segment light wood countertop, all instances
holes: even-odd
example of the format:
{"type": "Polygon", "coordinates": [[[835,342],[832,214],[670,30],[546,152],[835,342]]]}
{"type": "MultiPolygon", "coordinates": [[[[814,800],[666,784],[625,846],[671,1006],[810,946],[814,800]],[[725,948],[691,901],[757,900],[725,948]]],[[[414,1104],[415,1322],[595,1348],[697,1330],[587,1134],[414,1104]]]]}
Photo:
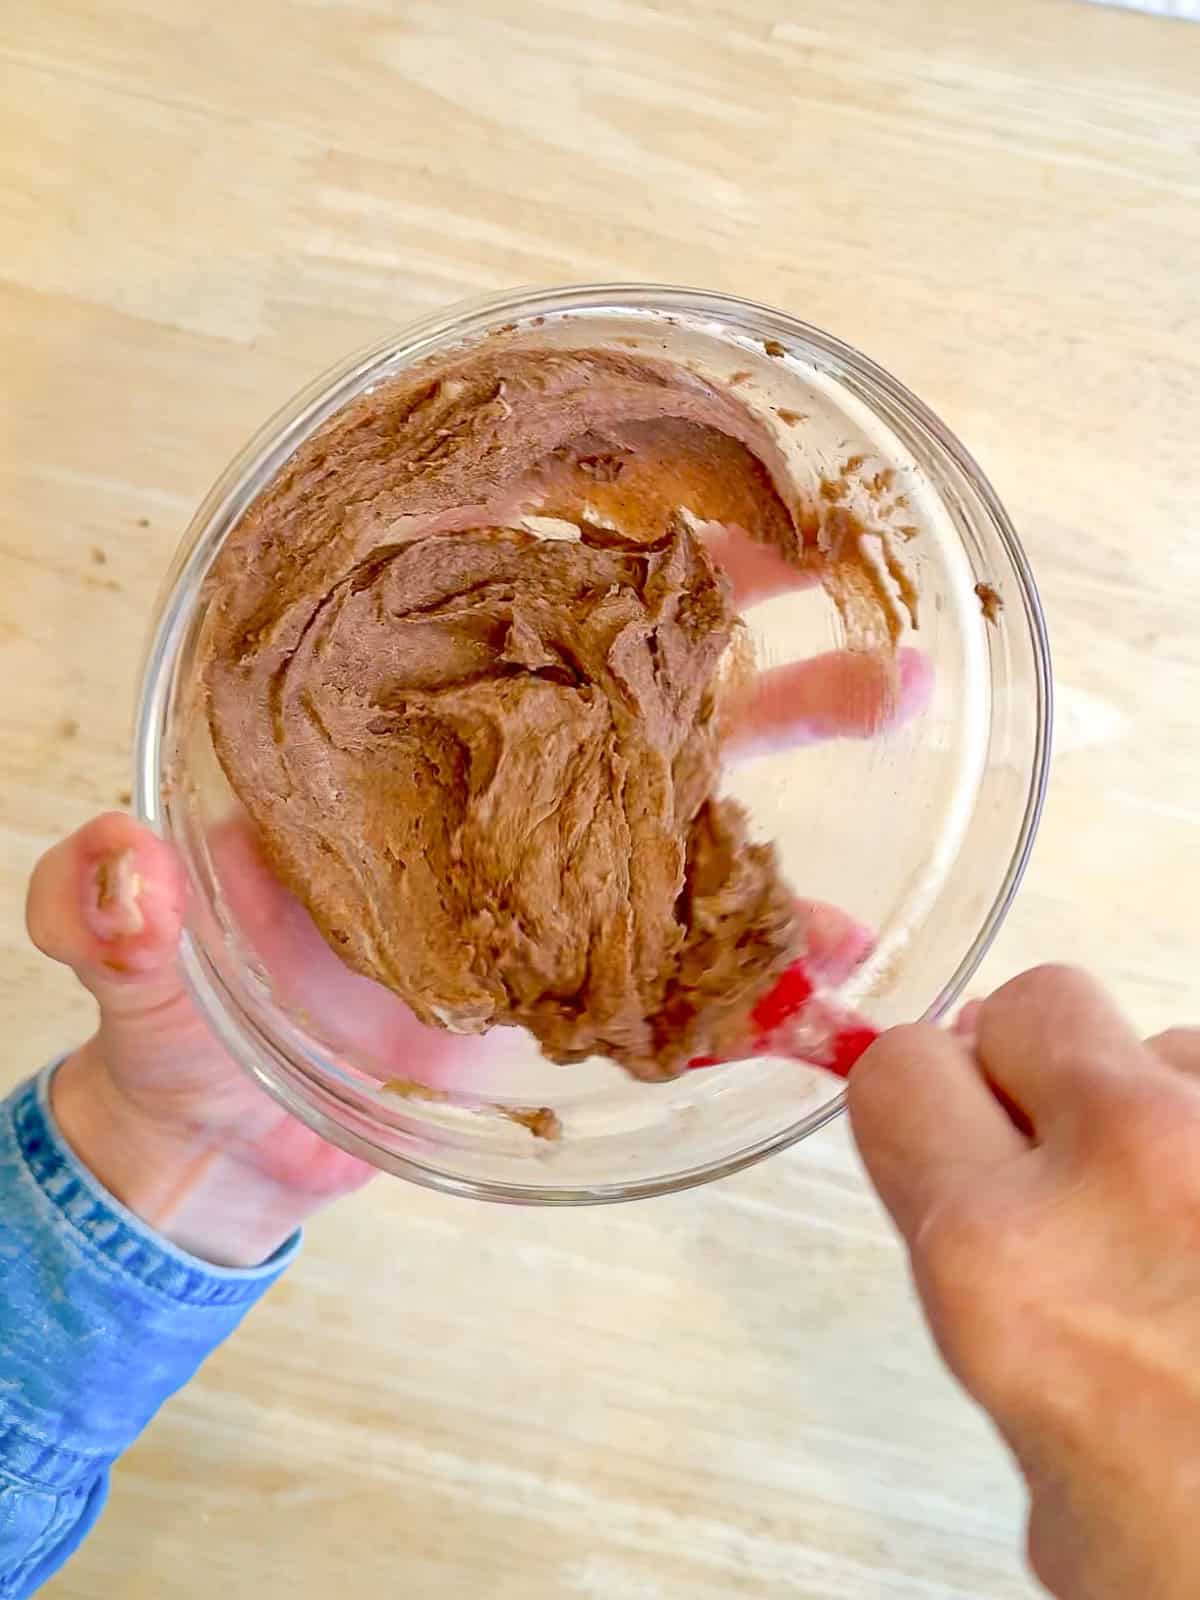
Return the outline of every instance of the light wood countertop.
{"type": "MultiPolygon", "coordinates": [[[[781,305],[863,347],[932,404],[980,457],[1019,526],[1043,591],[1055,652],[1060,721],[1049,806],[1027,884],[982,976],[992,983],[1041,958],[1082,960],[1110,981],[1147,1031],[1197,1015],[1195,914],[1200,899],[1200,28],[1062,0],[791,0],[10,0],[0,48],[0,463],[4,487],[0,644],[3,995],[11,1082],[88,1028],[87,1000],[24,944],[19,911],[27,872],[41,849],[128,789],[128,723],[145,624],[173,545],[208,484],[247,435],[309,376],[394,324],[460,296],[526,281],[645,277],[709,285],[781,305]]],[[[58,1600],[303,1600],[342,1593],[497,1600],[1012,1599],[1032,1593],[1018,1560],[1022,1495],[1000,1446],[942,1372],[921,1329],[898,1249],[839,1127],[718,1187],[631,1208],[570,1215],[472,1206],[384,1180],[313,1225],[301,1264],[122,1463],[102,1526],[48,1593],[58,1600]]]]}

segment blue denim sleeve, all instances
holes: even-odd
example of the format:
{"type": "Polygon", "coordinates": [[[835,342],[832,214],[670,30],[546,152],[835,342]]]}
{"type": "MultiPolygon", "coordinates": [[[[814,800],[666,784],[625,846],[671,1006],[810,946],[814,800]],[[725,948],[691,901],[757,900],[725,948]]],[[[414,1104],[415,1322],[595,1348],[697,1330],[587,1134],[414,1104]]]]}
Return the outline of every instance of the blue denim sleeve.
{"type": "Polygon", "coordinates": [[[0,1103],[0,1600],[22,1600],[36,1591],[81,1542],[103,1508],[110,1466],[170,1395],[186,1382],[288,1265],[299,1246],[295,1238],[260,1268],[242,1270],[213,1267],[169,1245],[112,1197],[78,1161],[58,1133],[49,1104],[50,1069],[0,1103]]]}

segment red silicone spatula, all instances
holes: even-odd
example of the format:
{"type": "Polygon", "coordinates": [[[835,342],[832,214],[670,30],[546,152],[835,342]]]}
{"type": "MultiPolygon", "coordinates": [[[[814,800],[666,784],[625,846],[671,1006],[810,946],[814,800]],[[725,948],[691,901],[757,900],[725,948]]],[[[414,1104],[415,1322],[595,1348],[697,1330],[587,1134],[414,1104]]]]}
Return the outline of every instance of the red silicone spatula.
{"type": "Polygon", "coordinates": [[[802,958],[792,963],[751,1012],[751,1035],[745,1049],[735,1057],[698,1057],[688,1064],[696,1069],[750,1056],[776,1056],[822,1067],[844,1077],[879,1034],[877,1028],[818,993],[808,964],[802,958]]]}

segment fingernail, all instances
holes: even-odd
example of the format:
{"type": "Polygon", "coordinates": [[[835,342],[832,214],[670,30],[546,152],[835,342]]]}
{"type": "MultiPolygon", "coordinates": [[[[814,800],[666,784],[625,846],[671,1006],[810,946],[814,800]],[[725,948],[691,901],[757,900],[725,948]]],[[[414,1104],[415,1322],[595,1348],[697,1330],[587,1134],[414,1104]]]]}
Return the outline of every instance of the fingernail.
{"type": "Polygon", "coordinates": [[[104,855],[97,861],[90,874],[84,908],[85,916],[91,930],[102,940],[133,936],[142,932],[145,926],[145,920],[140,904],[143,882],[133,849],[127,848],[104,855]]]}
{"type": "Polygon", "coordinates": [[[960,1012],[951,1027],[951,1033],[969,1045],[974,1045],[981,1005],[981,1001],[975,1000],[967,1003],[960,1012]]]}

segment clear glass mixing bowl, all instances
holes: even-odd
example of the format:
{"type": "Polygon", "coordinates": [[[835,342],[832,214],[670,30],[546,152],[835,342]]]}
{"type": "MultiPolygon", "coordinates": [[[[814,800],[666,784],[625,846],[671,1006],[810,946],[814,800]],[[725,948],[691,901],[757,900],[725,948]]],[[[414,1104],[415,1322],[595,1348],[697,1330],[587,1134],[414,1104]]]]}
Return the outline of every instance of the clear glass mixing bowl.
{"type": "MultiPolygon", "coordinates": [[[[739,385],[739,394],[776,424],[802,483],[852,453],[895,472],[908,497],[921,624],[908,640],[933,664],[933,696],[920,716],[870,741],[840,740],[763,756],[728,772],[726,787],[747,805],[759,836],[773,838],[796,893],[838,904],[878,932],[878,948],[839,996],[881,1024],[940,1016],[961,991],[995,935],[1016,891],[1037,829],[1047,771],[1051,718],[1049,654],[1038,594],[1012,525],[983,474],[951,432],[902,385],[853,349],[782,312],[714,292],[620,283],[511,292],[425,319],[336,367],[279,413],[226,469],[195,516],[174,560],[154,628],[136,720],[136,799],[141,816],[180,848],[194,889],[181,959],[197,1003],[224,1044],[269,1093],[331,1141],[396,1174],[454,1193],[524,1203],[593,1203],[662,1193],[725,1175],[808,1136],[844,1108],[842,1083],[819,1071],[768,1058],[689,1073],[665,1085],[636,1082],[605,1060],[555,1066],[521,1030],[508,1030],[475,1071],[447,1064],[447,1035],[418,1034],[396,997],[345,971],[343,984],[296,980],[314,954],[332,959],[303,910],[269,885],[238,829],[236,805],[213,753],[205,717],[190,693],[204,609],[203,581],[225,537],[295,449],[336,410],[385,378],[490,335],[553,346],[630,345],[739,385]],[[987,619],[977,585],[1004,603],[987,619]],[[544,1108],[554,1112],[562,1134],[549,1140],[545,1133],[544,1108]]],[[[809,657],[839,643],[835,608],[819,590],[774,597],[746,614],[759,666],[809,657]]]]}

